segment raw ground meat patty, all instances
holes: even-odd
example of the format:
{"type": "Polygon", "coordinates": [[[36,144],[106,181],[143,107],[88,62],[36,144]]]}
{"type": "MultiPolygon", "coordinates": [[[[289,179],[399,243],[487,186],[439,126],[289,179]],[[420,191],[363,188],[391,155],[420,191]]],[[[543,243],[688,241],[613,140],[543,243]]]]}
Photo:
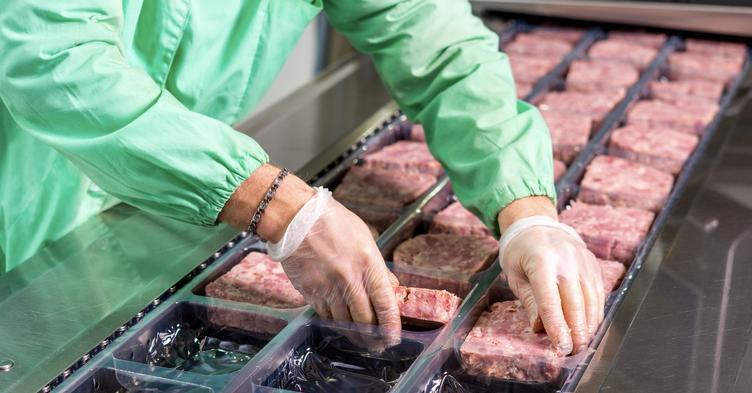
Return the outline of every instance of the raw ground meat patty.
{"type": "Polygon", "coordinates": [[[377,151],[364,156],[364,167],[398,171],[428,173],[437,177],[444,173],[440,163],[434,159],[425,143],[413,141],[399,141],[377,151]]]}
{"type": "Polygon", "coordinates": [[[599,259],[597,260],[601,268],[604,291],[607,295],[617,289],[626,271],[626,267],[621,262],[599,259]]]}
{"type": "Polygon", "coordinates": [[[640,100],[629,111],[627,115],[627,123],[632,124],[638,124],[649,128],[664,129],[672,129],[697,135],[701,135],[707,126],[713,119],[719,108],[718,104],[714,103],[706,102],[674,104],[659,100],[640,100]]]}
{"type": "Polygon", "coordinates": [[[591,117],[586,115],[563,112],[549,112],[543,111],[542,115],[547,125],[550,132],[553,146],[554,157],[565,162],[571,162],[588,142],[593,123],[591,117]]]}
{"type": "Polygon", "coordinates": [[[617,30],[608,32],[608,41],[618,41],[641,45],[657,49],[659,49],[667,39],[667,35],[660,33],[654,33],[631,31],[620,31],[617,30]]]}
{"type": "Polygon", "coordinates": [[[624,98],[625,91],[621,89],[615,89],[606,91],[585,93],[576,91],[550,92],[545,95],[541,101],[539,109],[544,112],[564,112],[584,114],[591,116],[594,123],[594,127],[597,127],[606,115],[610,111],[624,98]]]}
{"type": "Polygon", "coordinates": [[[701,53],[707,55],[725,57],[739,62],[743,62],[747,55],[747,48],[745,44],[740,43],[698,39],[692,38],[688,38],[685,43],[687,52],[701,53]]]}
{"type": "Polygon", "coordinates": [[[393,257],[395,265],[406,265],[418,267],[426,267],[445,272],[453,272],[473,274],[485,269],[491,264],[498,254],[498,242],[492,237],[468,236],[445,234],[421,234],[402,243],[395,249],[393,257]]]}
{"type": "Polygon", "coordinates": [[[400,311],[401,317],[422,321],[434,322],[443,324],[449,321],[461,303],[462,299],[447,291],[421,288],[413,288],[402,286],[395,287],[395,293],[400,311]]]}
{"type": "Polygon", "coordinates": [[[637,248],[648,232],[655,216],[653,212],[639,209],[592,205],[580,202],[573,202],[571,207],[559,214],[560,221],[573,227],[581,236],[590,250],[596,257],[609,260],[616,260],[627,264],[631,263],[637,248]]]}
{"type": "Polygon", "coordinates": [[[426,142],[425,132],[423,126],[420,124],[414,124],[411,126],[410,135],[410,140],[415,141],[422,142],[426,142]]]}
{"type": "Polygon", "coordinates": [[[555,67],[558,61],[550,58],[537,57],[515,54],[510,54],[509,58],[515,81],[519,81],[525,83],[533,84],[543,77],[546,73],[555,67]]]}
{"type": "Polygon", "coordinates": [[[489,229],[483,224],[481,220],[469,211],[464,208],[459,202],[454,202],[435,215],[431,223],[429,233],[445,233],[459,235],[484,236],[491,236],[489,229]]]}
{"type": "Polygon", "coordinates": [[[564,175],[567,169],[567,167],[565,163],[559,160],[554,159],[554,164],[553,166],[554,170],[554,180],[557,181],[564,175]]]}
{"type": "Polygon", "coordinates": [[[669,72],[671,79],[679,80],[694,79],[700,79],[720,82],[728,85],[740,73],[744,60],[740,60],[718,56],[714,57],[703,53],[689,52],[676,52],[669,55],[669,72]]]}
{"type": "Polygon", "coordinates": [[[557,379],[564,358],[558,356],[552,348],[551,341],[545,333],[536,333],[532,331],[527,313],[519,301],[507,301],[492,304],[488,311],[483,312],[470,331],[460,349],[461,358],[468,373],[472,375],[519,381],[553,382],[557,379]]]}
{"type": "Polygon", "coordinates": [[[650,83],[650,93],[653,98],[671,103],[680,105],[692,102],[705,102],[718,103],[722,94],[725,86],[719,82],[700,80],[685,80],[683,81],[654,81],[650,83]]]}
{"type": "Polygon", "coordinates": [[[586,203],[624,207],[631,207],[654,211],[659,211],[664,205],[673,185],[673,175],[645,165],[617,157],[601,155],[593,159],[590,164],[586,167],[585,174],[581,182],[578,200],[586,203]]]}
{"type": "Polygon", "coordinates": [[[380,208],[402,208],[415,200],[429,189],[436,181],[436,177],[430,174],[411,172],[404,172],[367,167],[353,166],[348,172],[339,186],[335,189],[334,194],[335,199],[346,204],[373,206],[380,208]]]}
{"type": "Polygon", "coordinates": [[[280,263],[274,261],[264,254],[257,252],[250,252],[241,262],[234,266],[231,270],[207,285],[205,289],[207,296],[277,308],[291,308],[300,307],[306,304],[304,298],[293,286],[286,275],[280,263]]]}
{"type": "Polygon", "coordinates": [[[598,60],[616,61],[628,63],[636,67],[641,70],[645,69],[656,56],[658,52],[657,49],[635,43],[631,43],[620,40],[613,40],[607,39],[595,43],[588,52],[591,59],[598,60]]]}
{"type": "Polygon", "coordinates": [[[609,89],[618,88],[628,88],[637,82],[639,78],[639,73],[635,67],[627,63],[583,60],[577,60],[572,63],[566,78],[566,87],[569,89],[586,92],[596,92],[609,89]]]}
{"type": "Polygon", "coordinates": [[[675,175],[680,172],[684,164],[698,144],[698,137],[693,135],[668,129],[653,129],[640,125],[627,125],[627,126],[614,130],[610,138],[609,154],[632,160],[675,175]]]}
{"type": "Polygon", "coordinates": [[[561,58],[573,49],[573,44],[559,39],[553,39],[549,37],[541,37],[525,33],[521,33],[516,35],[512,42],[507,45],[503,51],[509,54],[548,56],[557,58],[561,58]]]}
{"type": "Polygon", "coordinates": [[[528,34],[532,36],[548,39],[560,40],[568,42],[573,45],[580,41],[585,36],[585,30],[580,28],[547,26],[543,26],[536,29],[529,33],[528,34]]]}

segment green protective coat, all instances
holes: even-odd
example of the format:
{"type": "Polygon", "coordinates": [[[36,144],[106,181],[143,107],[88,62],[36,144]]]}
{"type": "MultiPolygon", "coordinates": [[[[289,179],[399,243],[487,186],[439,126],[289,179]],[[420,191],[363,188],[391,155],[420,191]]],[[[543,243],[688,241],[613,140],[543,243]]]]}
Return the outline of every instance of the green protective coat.
{"type": "Polygon", "coordinates": [[[261,146],[229,126],[249,113],[269,87],[306,26],[323,8],[332,24],[360,50],[373,56],[380,74],[395,99],[409,117],[424,124],[430,149],[446,168],[461,202],[494,227],[497,213],[512,200],[531,195],[546,195],[554,199],[551,146],[547,129],[536,108],[515,98],[514,84],[506,56],[498,51],[497,37],[472,16],[467,0],[225,0],[218,2],[207,0],[3,0],[0,4],[0,234],[0,271],[12,269],[49,241],[57,239],[88,218],[119,200],[153,213],[200,225],[215,225],[219,211],[239,184],[268,159],[261,146]]]}

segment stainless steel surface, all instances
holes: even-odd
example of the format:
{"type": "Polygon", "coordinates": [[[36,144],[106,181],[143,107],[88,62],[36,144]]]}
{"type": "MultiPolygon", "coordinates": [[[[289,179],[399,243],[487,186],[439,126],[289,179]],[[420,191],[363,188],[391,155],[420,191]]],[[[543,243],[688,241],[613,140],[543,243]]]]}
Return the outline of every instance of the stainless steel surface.
{"type": "MultiPolygon", "coordinates": [[[[43,249],[23,265],[0,278],[0,349],[0,358],[11,357],[16,365],[9,371],[0,373],[0,392],[37,392],[95,347],[106,348],[110,342],[106,339],[151,303],[155,306],[160,303],[158,297],[210,256],[238,233],[228,227],[202,228],[150,215],[125,205],[119,205],[91,219],[66,236],[43,249]]],[[[322,169],[324,159],[333,158],[336,150],[346,141],[358,140],[365,129],[357,127],[389,105],[389,99],[368,59],[355,58],[326,73],[289,99],[238,125],[239,129],[253,136],[267,149],[273,162],[292,168],[306,179],[322,169]]]]}
{"type": "Polygon", "coordinates": [[[8,359],[2,359],[4,360],[0,360],[0,372],[5,372],[10,371],[13,367],[15,363],[12,360],[8,359]]]}
{"type": "Polygon", "coordinates": [[[748,263],[752,255],[752,75],[748,73],[737,95],[689,182],[682,198],[676,206],[623,303],[575,392],[749,392],[752,379],[752,306],[752,264],[748,263]]]}
{"type": "Polygon", "coordinates": [[[639,2],[568,0],[471,0],[478,11],[491,10],[576,19],[654,27],[752,37],[752,3],[747,7],[649,2],[639,2]]]}

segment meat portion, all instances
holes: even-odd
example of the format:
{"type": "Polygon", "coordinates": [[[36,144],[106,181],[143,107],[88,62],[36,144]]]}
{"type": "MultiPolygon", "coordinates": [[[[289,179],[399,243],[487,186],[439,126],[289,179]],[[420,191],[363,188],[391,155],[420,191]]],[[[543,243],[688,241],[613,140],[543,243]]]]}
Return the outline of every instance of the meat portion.
{"type": "Polygon", "coordinates": [[[657,55],[658,50],[652,47],[646,46],[636,43],[630,43],[623,40],[615,40],[607,39],[595,43],[589,50],[589,58],[596,60],[601,60],[625,62],[634,66],[641,70],[645,69],[657,55]]]}
{"type": "Polygon", "coordinates": [[[586,168],[585,174],[581,182],[578,199],[586,203],[624,207],[631,207],[654,211],[659,211],[664,205],[673,185],[673,175],[632,161],[617,157],[601,155],[596,157],[586,168]]]}
{"type": "Polygon", "coordinates": [[[532,331],[527,313],[519,301],[506,301],[492,304],[488,311],[483,312],[470,331],[460,349],[460,355],[468,374],[472,375],[509,380],[537,382],[554,382],[559,375],[564,358],[558,356],[552,348],[552,344],[546,333],[536,333],[532,331]]]}
{"type": "Polygon", "coordinates": [[[459,202],[454,202],[435,215],[431,223],[429,233],[445,233],[459,235],[482,236],[489,236],[492,234],[482,221],[472,213],[464,208],[459,202]]]}
{"type": "Polygon", "coordinates": [[[715,57],[723,57],[742,63],[746,57],[748,52],[747,46],[742,43],[717,41],[691,38],[688,38],[685,42],[687,52],[703,54],[715,57]]]}
{"type": "Polygon", "coordinates": [[[632,44],[636,44],[657,49],[661,48],[661,47],[667,38],[666,34],[658,33],[653,33],[634,31],[621,31],[615,30],[608,33],[608,41],[615,42],[626,42],[632,44]]]}
{"type": "Polygon", "coordinates": [[[509,58],[515,81],[519,81],[525,83],[533,84],[543,77],[547,73],[556,66],[558,60],[545,57],[537,57],[515,54],[510,54],[509,58]]]}
{"type": "Polygon", "coordinates": [[[693,135],[668,129],[653,129],[640,125],[627,125],[627,126],[614,130],[610,139],[609,154],[632,160],[675,175],[680,172],[684,164],[698,144],[698,137],[693,135]]]}
{"type": "Polygon", "coordinates": [[[601,268],[603,285],[605,293],[607,294],[617,289],[626,271],[626,267],[620,262],[608,260],[598,259],[597,260],[601,268]]]}
{"type": "Polygon", "coordinates": [[[621,89],[610,90],[597,92],[580,92],[576,91],[550,92],[544,96],[538,108],[544,112],[567,112],[587,115],[591,117],[595,127],[597,127],[607,114],[618,105],[619,102],[624,98],[625,90],[621,89]]]}
{"type": "Polygon", "coordinates": [[[443,324],[448,322],[452,317],[461,303],[462,299],[447,291],[421,288],[414,288],[402,286],[397,286],[395,291],[401,316],[404,318],[421,321],[434,322],[443,324]]]}
{"type": "Polygon", "coordinates": [[[573,227],[580,235],[596,257],[609,260],[616,260],[627,264],[631,263],[637,249],[649,230],[655,215],[652,211],[630,208],[623,208],[608,206],[592,205],[580,202],[573,202],[571,206],[560,214],[560,221],[573,227]]]}
{"type": "Polygon", "coordinates": [[[403,172],[371,167],[354,166],[348,171],[341,184],[334,190],[334,198],[341,202],[350,205],[363,205],[381,208],[401,208],[414,201],[429,189],[436,181],[435,175],[413,172],[403,172]]]}
{"type": "Polygon", "coordinates": [[[395,265],[405,265],[430,268],[440,271],[473,274],[486,269],[494,260],[498,253],[498,242],[492,237],[469,236],[446,234],[421,234],[402,243],[395,249],[393,257],[395,265]]]}
{"type": "Polygon", "coordinates": [[[734,80],[741,70],[743,64],[743,60],[736,59],[717,56],[718,57],[709,56],[703,53],[689,52],[677,52],[669,54],[669,72],[671,79],[679,80],[694,79],[700,79],[724,83],[728,85],[734,80]]]}
{"type": "Polygon", "coordinates": [[[565,162],[571,162],[588,142],[593,123],[590,116],[580,114],[564,112],[549,112],[545,111],[541,112],[550,132],[553,145],[554,157],[565,162]]]}
{"type": "Polygon", "coordinates": [[[251,252],[229,271],[207,285],[205,289],[207,296],[241,302],[277,308],[291,308],[300,307],[306,304],[304,298],[293,286],[286,275],[280,263],[274,261],[264,254],[257,252],[251,252]]]}
{"type": "Polygon", "coordinates": [[[368,154],[364,157],[365,164],[362,166],[370,168],[409,172],[416,172],[429,174],[437,177],[443,173],[443,170],[440,163],[432,156],[425,143],[413,141],[398,141],[375,152],[368,154]]]}
{"type": "Polygon", "coordinates": [[[554,39],[547,37],[542,37],[527,33],[521,33],[516,35],[513,41],[504,47],[504,52],[511,54],[527,55],[548,56],[557,58],[561,58],[573,49],[573,45],[566,41],[558,39],[554,39]]]}
{"type": "Polygon", "coordinates": [[[410,140],[420,142],[426,142],[425,132],[423,126],[420,124],[414,124],[411,126],[410,135],[410,140]]]}
{"type": "Polygon", "coordinates": [[[578,43],[585,35],[585,30],[580,28],[570,27],[544,26],[536,29],[529,33],[528,35],[545,39],[549,39],[565,41],[574,45],[578,43]]]}
{"type": "Polygon", "coordinates": [[[627,115],[627,122],[630,124],[635,124],[654,129],[672,129],[697,135],[704,133],[706,127],[713,119],[719,108],[718,104],[710,102],[706,102],[674,104],[659,100],[643,100],[637,102],[629,111],[627,115]]]}
{"type": "Polygon", "coordinates": [[[554,164],[553,166],[554,170],[554,180],[557,181],[564,175],[567,169],[567,167],[565,163],[559,160],[554,159],[554,164]]]}
{"type": "Polygon", "coordinates": [[[693,103],[703,103],[707,102],[714,103],[718,103],[725,87],[722,83],[696,79],[698,80],[670,81],[654,81],[650,83],[650,92],[653,98],[679,105],[684,105],[693,103]]]}
{"type": "Polygon", "coordinates": [[[568,89],[586,92],[596,92],[609,89],[620,88],[627,89],[638,81],[639,77],[639,73],[635,67],[627,63],[598,61],[578,60],[571,64],[566,80],[566,85],[568,89]]]}

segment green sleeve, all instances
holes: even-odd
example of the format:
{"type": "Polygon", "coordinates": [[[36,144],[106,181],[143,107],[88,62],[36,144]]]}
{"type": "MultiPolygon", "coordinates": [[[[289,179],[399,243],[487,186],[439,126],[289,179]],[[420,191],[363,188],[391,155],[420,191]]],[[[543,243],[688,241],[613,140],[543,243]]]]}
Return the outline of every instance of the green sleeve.
{"type": "Polygon", "coordinates": [[[409,118],[423,123],[429,148],[445,168],[461,202],[498,234],[497,216],[501,209],[516,199],[536,195],[547,196],[555,201],[550,135],[544,122],[536,108],[516,98],[511,69],[506,56],[498,50],[498,38],[471,14],[469,2],[456,0],[324,0],[324,7],[334,27],[345,35],[358,50],[369,54],[373,57],[379,73],[395,99],[409,118]]]}
{"type": "Polygon", "coordinates": [[[123,54],[120,36],[123,22],[122,0],[84,1],[4,0],[0,8],[0,94],[12,117],[25,131],[62,153],[101,188],[125,202],[147,211],[196,224],[213,225],[225,203],[237,187],[257,168],[268,159],[262,148],[251,139],[221,122],[189,110],[150,77],[145,70],[131,66],[123,54]]]}

